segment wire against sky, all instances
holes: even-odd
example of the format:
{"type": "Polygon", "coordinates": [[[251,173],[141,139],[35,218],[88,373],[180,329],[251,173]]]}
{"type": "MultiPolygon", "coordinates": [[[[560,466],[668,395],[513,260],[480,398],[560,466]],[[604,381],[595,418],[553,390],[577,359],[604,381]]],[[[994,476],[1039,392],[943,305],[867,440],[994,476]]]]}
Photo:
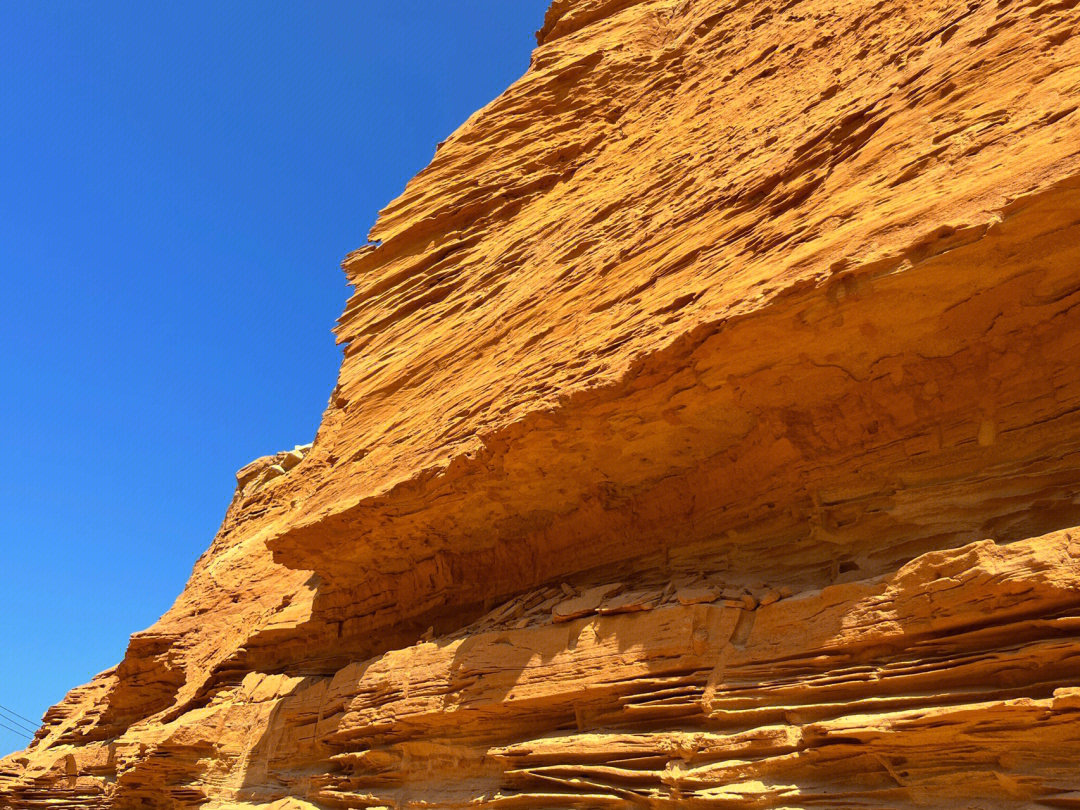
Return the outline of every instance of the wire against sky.
{"type": "Polygon", "coordinates": [[[0,704],[0,725],[11,730],[25,731],[31,736],[36,732],[37,728],[30,719],[0,704]],[[16,726],[16,729],[12,729],[7,723],[16,726]]]}
{"type": "Polygon", "coordinates": [[[23,739],[30,738],[33,736],[33,733],[15,729],[1,722],[0,723],[0,728],[3,728],[15,734],[23,739]]]}

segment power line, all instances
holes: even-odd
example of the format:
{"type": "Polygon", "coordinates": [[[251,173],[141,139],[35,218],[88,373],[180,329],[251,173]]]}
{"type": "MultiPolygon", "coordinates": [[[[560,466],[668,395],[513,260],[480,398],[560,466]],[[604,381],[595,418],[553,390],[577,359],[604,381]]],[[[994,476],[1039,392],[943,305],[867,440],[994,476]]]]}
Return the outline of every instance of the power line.
{"type": "Polygon", "coordinates": [[[18,736],[23,739],[31,738],[33,735],[27,733],[23,731],[17,730],[1,722],[0,723],[0,727],[8,730],[14,733],[18,736]]]}
{"type": "Polygon", "coordinates": [[[36,729],[31,729],[10,720],[6,717],[0,716],[0,722],[4,722],[5,726],[9,728],[13,726],[15,731],[32,735],[36,733],[36,729]]]}
{"type": "Polygon", "coordinates": [[[13,725],[16,731],[29,733],[31,735],[35,734],[37,729],[28,722],[24,722],[16,718],[21,716],[0,706],[0,721],[4,721],[8,728],[13,725]],[[15,715],[13,717],[7,715],[15,715]]]}
{"type": "Polygon", "coordinates": [[[35,723],[36,722],[26,717],[0,704],[0,710],[15,717],[19,719],[27,722],[36,727],[35,723]]]}
{"type": "Polygon", "coordinates": [[[0,719],[15,726],[21,730],[25,730],[31,733],[36,733],[36,728],[27,723],[6,715],[11,713],[0,710],[0,719]]]}
{"type": "Polygon", "coordinates": [[[31,727],[27,724],[0,714],[0,721],[10,724],[16,727],[17,729],[26,731],[32,734],[36,732],[36,728],[31,727]]]}

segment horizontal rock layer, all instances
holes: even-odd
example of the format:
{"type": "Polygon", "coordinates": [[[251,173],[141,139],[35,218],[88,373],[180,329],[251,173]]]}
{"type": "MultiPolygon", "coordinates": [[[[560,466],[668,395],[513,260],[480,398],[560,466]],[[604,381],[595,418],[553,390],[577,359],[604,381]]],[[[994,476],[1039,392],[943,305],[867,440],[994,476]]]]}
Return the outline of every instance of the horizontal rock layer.
{"type": "Polygon", "coordinates": [[[50,710],[31,747],[0,762],[2,808],[662,807],[1070,807],[1080,805],[1080,573],[1080,88],[1080,18],[1076,0],[857,2],[725,0],[554,0],[527,74],[440,145],[434,159],[382,213],[368,244],[343,262],[354,291],[337,328],[345,349],[341,373],[315,442],[245,466],[224,523],[175,605],[153,628],[133,636],[124,660],[50,710]]]}

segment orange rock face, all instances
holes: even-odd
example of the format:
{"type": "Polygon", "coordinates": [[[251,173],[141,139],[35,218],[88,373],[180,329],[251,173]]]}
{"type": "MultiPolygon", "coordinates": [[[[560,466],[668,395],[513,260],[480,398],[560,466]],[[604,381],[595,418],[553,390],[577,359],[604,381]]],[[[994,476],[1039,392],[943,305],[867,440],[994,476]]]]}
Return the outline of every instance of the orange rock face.
{"type": "Polygon", "coordinates": [[[554,0],[527,75],[464,124],[380,217],[368,244],[343,262],[354,291],[337,328],[345,350],[340,377],[314,444],[248,464],[221,529],[174,606],[152,629],[134,635],[124,660],[50,709],[31,747],[0,762],[0,808],[618,808],[1080,807],[1080,521],[1080,7],[1075,0],[878,1],[554,0]]]}

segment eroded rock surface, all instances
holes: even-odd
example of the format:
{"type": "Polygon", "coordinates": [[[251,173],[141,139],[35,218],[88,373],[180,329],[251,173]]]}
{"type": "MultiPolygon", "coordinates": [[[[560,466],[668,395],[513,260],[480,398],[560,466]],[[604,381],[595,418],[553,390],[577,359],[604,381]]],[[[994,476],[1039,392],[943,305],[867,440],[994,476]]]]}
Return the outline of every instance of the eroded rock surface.
{"type": "Polygon", "coordinates": [[[354,291],[336,330],[345,348],[341,373],[314,444],[248,464],[221,528],[175,605],[153,628],[133,636],[125,659],[49,711],[31,747],[0,762],[2,808],[238,808],[686,807],[1080,807],[1080,495],[1080,8],[1075,0],[899,1],[555,0],[542,25],[529,72],[450,137],[343,264],[354,291]]]}

